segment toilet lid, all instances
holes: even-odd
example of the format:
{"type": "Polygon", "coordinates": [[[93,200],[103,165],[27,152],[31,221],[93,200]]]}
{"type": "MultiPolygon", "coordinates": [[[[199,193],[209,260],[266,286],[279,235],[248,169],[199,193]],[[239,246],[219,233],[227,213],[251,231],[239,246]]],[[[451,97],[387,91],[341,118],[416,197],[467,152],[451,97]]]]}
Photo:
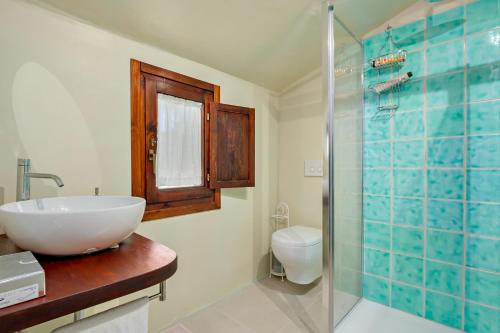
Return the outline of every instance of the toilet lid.
{"type": "Polygon", "coordinates": [[[298,247],[303,246],[309,246],[317,244],[321,242],[322,238],[322,231],[319,229],[309,227],[301,226],[293,226],[293,227],[282,229],[277,231],[272,234],[272,241],[281,245],[298,247]]]}

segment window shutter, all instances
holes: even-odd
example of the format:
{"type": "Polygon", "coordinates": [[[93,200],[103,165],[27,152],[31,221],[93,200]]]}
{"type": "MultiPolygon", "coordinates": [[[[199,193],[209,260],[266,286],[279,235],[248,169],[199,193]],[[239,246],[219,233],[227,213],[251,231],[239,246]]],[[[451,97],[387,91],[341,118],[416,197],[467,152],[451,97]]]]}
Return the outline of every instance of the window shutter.
{"type": "Polygon", "coordinates": [[[244,187],[251,187],[255,186],[255,109],[211,102],[209,111],[210,115],[210,178],[209,185],[211,189],[221,188],[244,187]]]}

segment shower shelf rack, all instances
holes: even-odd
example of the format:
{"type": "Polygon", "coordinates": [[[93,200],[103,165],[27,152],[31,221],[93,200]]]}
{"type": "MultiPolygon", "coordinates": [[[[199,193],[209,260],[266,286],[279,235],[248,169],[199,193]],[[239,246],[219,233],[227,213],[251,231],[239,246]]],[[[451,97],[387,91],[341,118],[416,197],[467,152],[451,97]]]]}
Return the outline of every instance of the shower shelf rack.
{"type": "MultiPolygon", "coordinates": [[[[369,64],[370,70],[376,70],[379,78],[381,74],[381,70],[393,69],[397,69],[397,75],[399,76],[400,69],[403,67],[407,59],[407,51],[399,47],[399,46],[394,40],[392,32],[392,28],[389,24],[385,31],[386,35],[386,39],[384,44],[379,51],[379,55],[369,60],[369,64]],[[382,53],[383,50],[387,50],[387,46],[390,53],[382,53]]],[[[403,82],[397,82],[391,85],[386,89],[382,91],[377,91],[376,87],[385,84],[390,84],[391,80],[383,82],[378,82],[369,86],[368,90],[377,95],[378,99],[378,103],[377,112],[373,118],[382,119],[390,118],[394,115],[394,111],[399,108],[401,87],[403,82]],[[389,102],[383,105],[382,100],[383,96],[385,96],[389,102]]]]}
{"type": "MultiPolygon", "coordinates": [[[[289,208],[287,204],[282,202],[277,205],[275,210],[275,214],[271,216],[274,220],[274,231],[278,231],[285,222],[286,224],[286,228],[290,228],[289,215],[289,208]]],[[[271,245],[269,248],[269,252],[270,278],[272,275],[276,276],[281,277],[282,281],[283,281],[286,274],[282,265],[275,256],[273,252],[271,245]]]]}
{"type": "Polygon", "coordinates": [[[380,69],[384,69],[392,67],[403,66],[406,61],[407,57],[407,51],[400,49],[395,52],[387,53],[383,55],[380,55],[369,60],[369,64],[371,65],[371,69],[375,69],[376,70],[380,69]]]}

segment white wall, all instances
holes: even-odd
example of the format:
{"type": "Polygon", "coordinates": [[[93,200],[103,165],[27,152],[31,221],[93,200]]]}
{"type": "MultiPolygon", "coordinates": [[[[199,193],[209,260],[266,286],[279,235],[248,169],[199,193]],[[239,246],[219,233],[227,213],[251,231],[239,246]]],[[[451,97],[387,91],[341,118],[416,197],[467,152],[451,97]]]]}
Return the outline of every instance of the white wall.
{"type": "Polygon", "coordinates": [[[323,160],[324,112],[322,105],[322,84],[320,72],[314,72],[309,75],[281,94],[279,100],[279,189],[278,196],[279,200],[287,203],[290,208],[290,225],[304,225],[317,228],[322,228],[322,177],[304,177],[304,160],[323,160]]]}
{"type": "MultiPolygon", "coordinates": [[[[16,171],[16,158],[21,157],[32,157],[35,171],[59,174],[66,184],[64,188],[58,189],[50,182],[35,179],[32,183],[32,197],[60,195],[77,195],[92,194],[94,187],[99,186],[102,194],[130,194],[130,91],[129,60],[133,58],[220,85],[221,102],[256,107],[256,188],[222,190],[222,209],[214,211],[143,223],[137,232],[175,249],[179,257],[179,270],[168,282],[168,302],[153,302],[150,317],[152,331],[157,331],[175,320],[221,298],[264,274],[267,267],[266,256],[269,244],[269,217],[276,204],[277,194],[277,159],[278,153],[277,120],[275,102],[270,92],[253,84],[150,46],[136,42],[19,1],[0,0],[0,48],[0,199],[6,202],[15,201],[16,171]]],[[[59,320],[29,331],[45,332],[63,321],[59,320]]]]}
{"type": "MultiPolygon", "coordinates": [[[[290,210],[290,221],[292,225],[304,225],[322,229],[322,195],[323,177],[304,177],[304,159],[322,160],[324,150],[325,120],[323,100],[322,77],[320,71],[314,71],[280,94],[279,99],[279,169],[278,200],[288,203],[290,210]]],[[[360,83],[361,54],[359,45],[353,45],[349,48],[338,51],[355,71],[346,75],[336,74],[335,123],[335,146],[336,158],[335,162],[338,194],[335,199],[337,218],[342,219],[338,214],[349,212],[360,212],[359,201],[360,191],[352,191],[352,188],[360,189],[361,175],[359,171],[361,160],[361,132],[362,126],[360,120],[362,109],[362,87],[360,83]],[[356,198],[350,197],[355,192],[356,198]]],[[[352,218],[359,221],[360,217],[357,215],[352,218]]]]}
{"type": "MultiPolygon", "coordinates": [[[[335,269],[334,286],[335,290],[342,293],[343,297],[335,299],[336,318],[342,318],[361,296],[362,280],[362,254],[361,250],[362,234],[362,172],[361,168],[362,160],[363,101],[362,76],[362,48],[352,38],[344,36],[342,47],[336,48],[335,102],[334,131],[335,171],[333,176],[335,184],[334,203],[335,220],[334,233],[334,263],[335,269]]],[[[278,200],[290,204],[291,225],[301,224],[322,229],[322,178],[304,177],[304,159],[323,159],[325,124],[324,107],[322,101],[322,77],[320,72],[313,72],[281,94],[279,100],[279,185],[278,200]]]]}

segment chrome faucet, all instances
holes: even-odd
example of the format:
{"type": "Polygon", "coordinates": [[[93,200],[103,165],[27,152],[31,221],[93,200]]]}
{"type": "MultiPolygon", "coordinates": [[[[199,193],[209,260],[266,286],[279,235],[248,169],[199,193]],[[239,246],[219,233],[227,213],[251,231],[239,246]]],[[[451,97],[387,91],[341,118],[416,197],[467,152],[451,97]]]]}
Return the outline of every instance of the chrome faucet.
{"type": "Polygon", "coordinates": [[[63,187],[64,184],[60,177],[52,174],[42,173],[35,173],[31,172],[31,159],[18,159],[17,181],[16,200],[19,201],[30,200],[30,182],[31,178],[39,178],[52,179],[56,183],[58,187],[63,187]]]}

